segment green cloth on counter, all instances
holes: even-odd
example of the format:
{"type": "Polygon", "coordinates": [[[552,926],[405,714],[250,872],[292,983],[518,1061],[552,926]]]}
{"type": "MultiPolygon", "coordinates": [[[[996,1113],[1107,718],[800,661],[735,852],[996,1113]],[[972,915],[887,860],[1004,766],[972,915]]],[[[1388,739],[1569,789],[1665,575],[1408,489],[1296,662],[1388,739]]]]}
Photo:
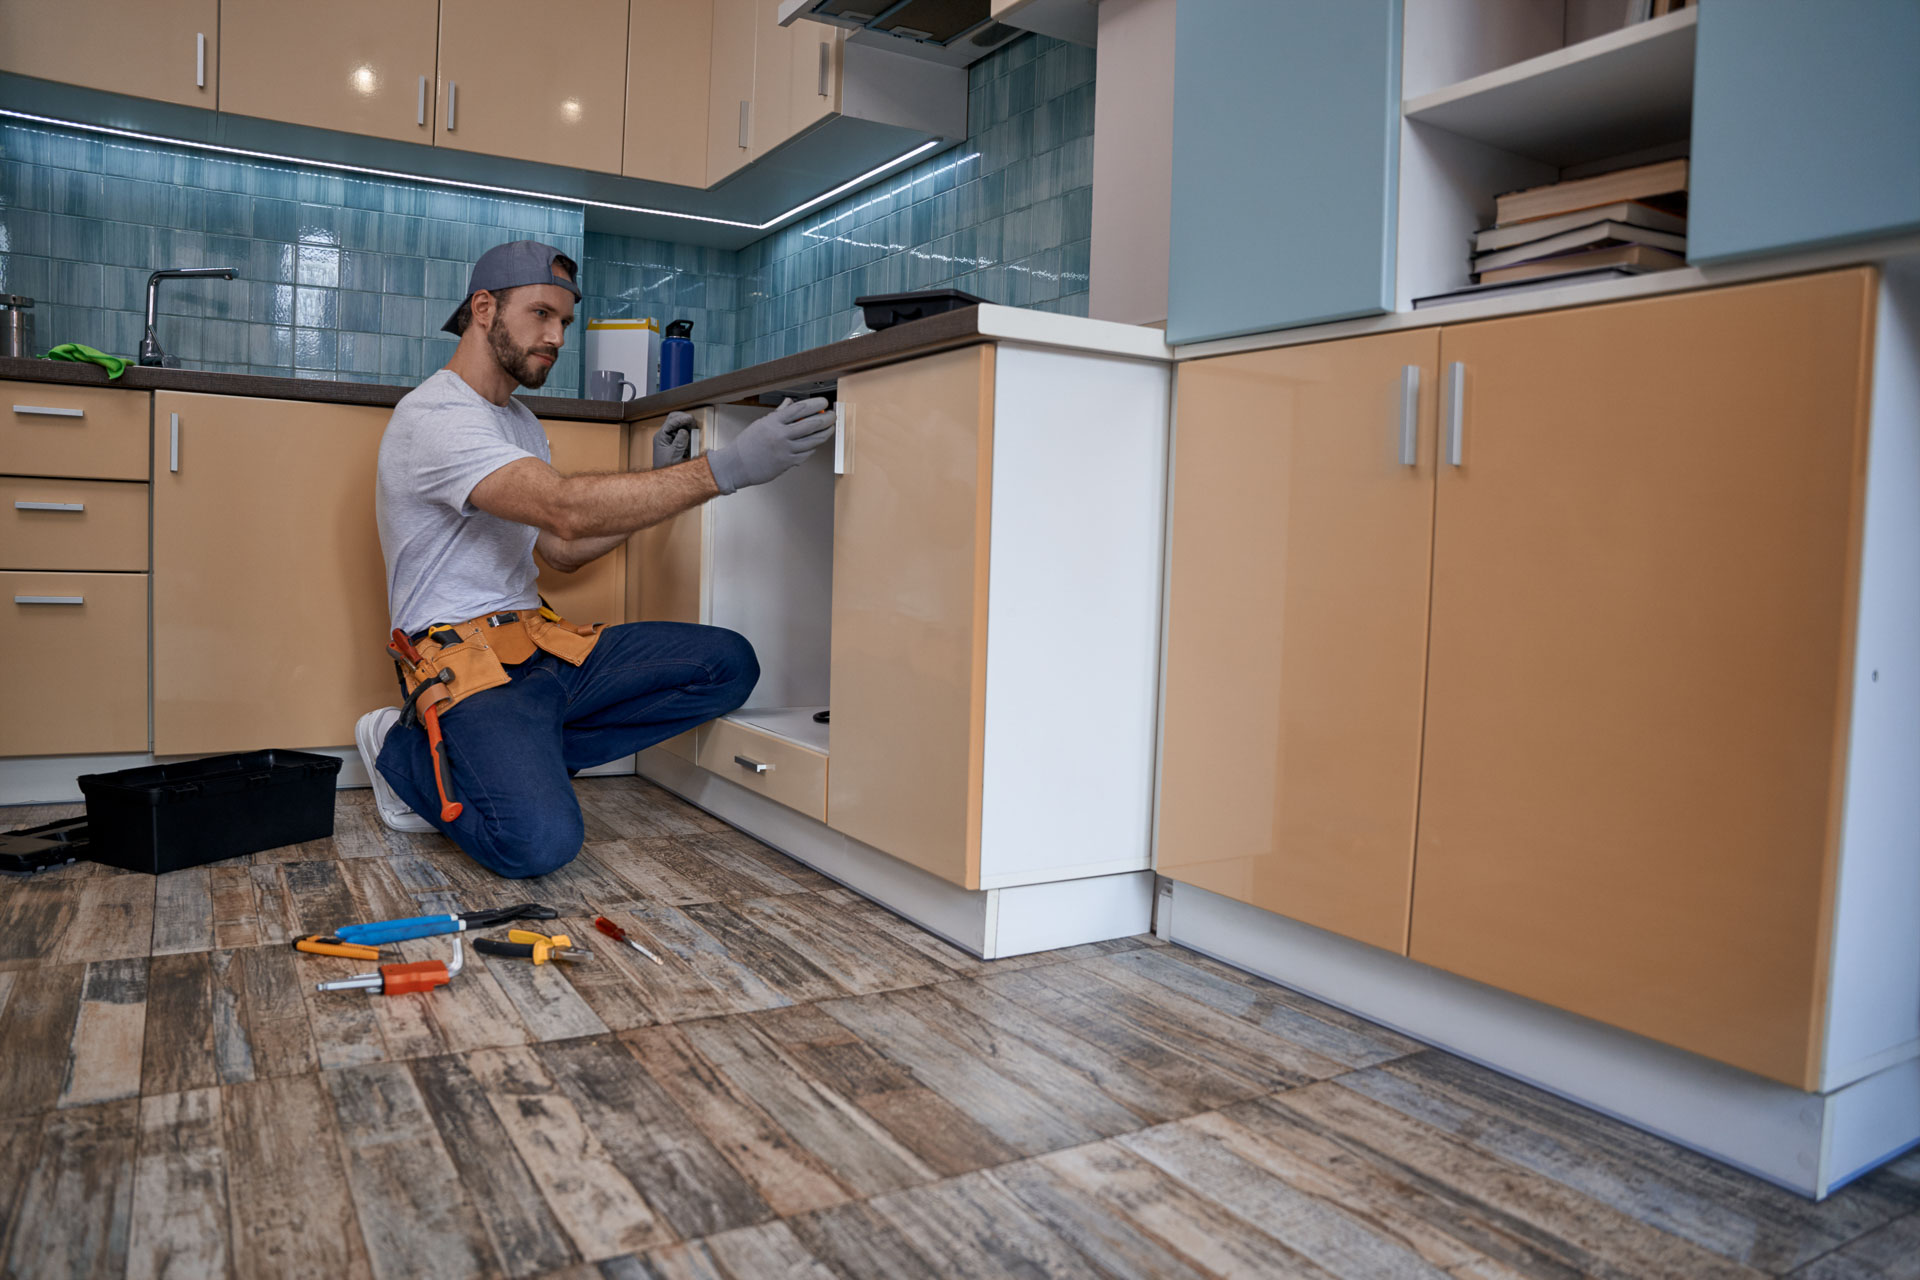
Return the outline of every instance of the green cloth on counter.
{"type": "Polygon", "coordinates": [[[110,379],[117,379],[132,362],[125,359],[107,354],[84,344],[68,343],[50,349],[46,354],[49,359],[97,363],[107,370],[110,379]]]}

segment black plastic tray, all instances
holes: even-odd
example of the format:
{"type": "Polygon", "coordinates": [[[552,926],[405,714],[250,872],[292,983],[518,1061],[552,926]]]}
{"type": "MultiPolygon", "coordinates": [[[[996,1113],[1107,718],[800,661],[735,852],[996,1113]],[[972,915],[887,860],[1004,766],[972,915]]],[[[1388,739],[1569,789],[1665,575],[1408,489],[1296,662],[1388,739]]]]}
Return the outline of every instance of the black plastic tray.
{"type": "Polygon", "coordinates": [[[879,331],[898,323],[919,319],[985,303],[985,299],[954,289],[945,289],[861,297],[855,299],[855,305],[864,309],[864,322],[869,330],[879,331]]]}
{"type": "Polygon", "coordinates": [[[89,860],[137,871],[161,873],[333,835],[334,791],[342,762],[338,757],[278,749],[225,755],[80,777],[78,781],[87,805],[89,860]]]}

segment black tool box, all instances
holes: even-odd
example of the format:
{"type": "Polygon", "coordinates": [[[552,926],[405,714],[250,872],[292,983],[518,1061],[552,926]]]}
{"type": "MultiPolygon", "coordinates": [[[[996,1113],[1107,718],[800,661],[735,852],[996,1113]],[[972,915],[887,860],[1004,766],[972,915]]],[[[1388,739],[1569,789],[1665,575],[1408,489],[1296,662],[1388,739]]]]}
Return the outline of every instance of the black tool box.
{"type": "Polygon", "coordinates": [[[335,787],[342,762],[338,757],[288,750],[263,750],[84,776],[77,779],[87,806],[86,848],[77,855],[107,865],[157,874],[333,835],[335,787]]]}

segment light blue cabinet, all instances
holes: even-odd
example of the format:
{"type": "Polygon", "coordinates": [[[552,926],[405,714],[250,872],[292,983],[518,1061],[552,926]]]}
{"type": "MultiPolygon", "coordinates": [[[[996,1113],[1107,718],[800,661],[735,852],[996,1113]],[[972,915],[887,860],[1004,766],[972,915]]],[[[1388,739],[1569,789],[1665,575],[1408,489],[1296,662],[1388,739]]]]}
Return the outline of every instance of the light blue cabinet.
{"type": "Polygon", "coordinates": [[[1396,185],[1400,120],[1401,0],[1182,0],[1176,14],[1174,140],[1168,335],[1172,342],[1190,342],[1387,311],[1393,306],[1396,185]]]}
{"type": "Polygon", "coordinates": [[[1920,229],[1920,0],[1711,0],[1700,5],[1695,75],[1689,234],[1692,261],[1710,262],[1920,229]]]}

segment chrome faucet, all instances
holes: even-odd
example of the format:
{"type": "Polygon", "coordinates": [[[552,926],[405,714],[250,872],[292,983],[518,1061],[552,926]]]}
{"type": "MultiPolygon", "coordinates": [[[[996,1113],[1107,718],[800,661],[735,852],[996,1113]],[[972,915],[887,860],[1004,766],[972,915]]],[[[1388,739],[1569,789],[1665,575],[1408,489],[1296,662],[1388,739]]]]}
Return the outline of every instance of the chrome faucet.
{"type": "Polygon", "coordinates": [[[147,288],[145,333],[138,352],[138,365],[143,366],[162,366],[167,360],[158,341],[155,328],[157,285],[163,279],[178,278],[182,279],[215,277],[233,281],[236,277],[235,269],[228,267],[156,270],[150,274],[147,288]]]}

